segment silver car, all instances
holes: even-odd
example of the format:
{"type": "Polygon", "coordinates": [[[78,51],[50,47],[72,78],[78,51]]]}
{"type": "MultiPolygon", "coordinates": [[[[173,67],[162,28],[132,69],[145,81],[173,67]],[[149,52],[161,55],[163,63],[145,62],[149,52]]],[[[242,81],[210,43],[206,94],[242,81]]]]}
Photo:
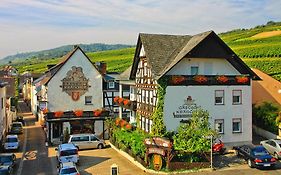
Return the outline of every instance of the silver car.
{"type": "Polygon", "coordinates": [[[98,148],[100,149],[105,147],[105,143],[104,140],[98,138],[96,135],[92,134],[72,134],[74,135],[70,135],[70,137],[68,141],[68,143],[73,143],[79,150],[84,149],[98,148]]]}
{"type": "Polygon", "coordinates": [[[5,140],[4,147],[5,150],[18,150],[19,148],[19,140],[17,135],[7,135],[5,140]]]}
{"type": "Polygon", "coordinates": [[[281,140],[275,139],[271,139],[269,140],[265,140],[260,142],[260,144],[264,146],[268,152],[274,156],[275,158],[280,159],[281,157],[281,140]]]}

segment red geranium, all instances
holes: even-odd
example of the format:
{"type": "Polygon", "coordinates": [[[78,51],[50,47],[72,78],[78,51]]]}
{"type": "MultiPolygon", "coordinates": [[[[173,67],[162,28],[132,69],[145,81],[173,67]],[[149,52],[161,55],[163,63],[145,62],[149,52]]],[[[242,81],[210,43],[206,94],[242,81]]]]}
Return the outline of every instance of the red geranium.
{"type": "Polygon", "coordinates": [[[116,126],[119,126],[120,124],[121,119],[120,118],[116,118],[115,122],[116,126]]]}
{"type": "Polygon", "coordinates": [[[124,105],[130,105],[131,101],[127,99],[126,98],[123,102],[124,105]]]}
{"type": "Polygon", "coordinates": [[[120,104],[125,100],[123,98],[119,98],[118,101],[119,105],[120,104]]]}
{"type": "Polygon", "coordinates": [[[102,111],[98,109],[93,111],[95,117],[97,117],[101,115],[102,111]]]}
{"type": "Polygon", "coordinates": [[[114,97],[114,102],[117,103],[120,97],[119,96],[115,96],[117,97],[114,97]]]}
{"type": "Polygon", "coordinates": [[[249,80],[249,78],[245,76],[237,76],[236,79],[237,82],[240,83],[247,83],[249,80]]]}
{"type": "Polygon", "coordinates": [[[132,125],[128,123],[125,127],[127,130],[131,130],[132,129],[132,125]]]}
{"type": "Polygon", "coordinates": [[[126,121],[122,119],[120,122],[120,126],[123,128],[127,123],[126,121]]]}
{"type": "Polygon", "coordinates": [[[55,113],[54,111],[55,117],[61,117],[63,115],[63,111],[56,111],[55,113]]]}
{"type": "Polygon", "coordinates": [[[81,117],[83,114],[83,110],[75,110],[74,113],[77,117],[81,117]]]}

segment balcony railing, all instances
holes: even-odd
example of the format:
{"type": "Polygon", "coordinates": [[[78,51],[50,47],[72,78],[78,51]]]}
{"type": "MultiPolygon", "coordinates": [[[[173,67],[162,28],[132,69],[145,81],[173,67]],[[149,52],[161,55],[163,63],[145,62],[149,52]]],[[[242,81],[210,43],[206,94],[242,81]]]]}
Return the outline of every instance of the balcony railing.
{"type": "Polygon", "coordinates": [[[169,75],[165,76],[168,77],[168,85],[178,86],[196,85],[208,86],[211,85],[250,85],[251,79],[249,75],[236,75],[238,76],[232,75],[197,75],[193,76],[187,75],[169,75]]]}

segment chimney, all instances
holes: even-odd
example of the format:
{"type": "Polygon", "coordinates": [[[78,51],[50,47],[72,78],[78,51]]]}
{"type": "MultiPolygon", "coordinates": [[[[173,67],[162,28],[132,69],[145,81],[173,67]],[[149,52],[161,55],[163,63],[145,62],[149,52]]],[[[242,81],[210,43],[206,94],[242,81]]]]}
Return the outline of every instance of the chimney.
{"type": "Polygon", "coordinates": [[[105,62],[103,61],[99,62],[96,62],[96,66],[97,66],[99,72],[103,75],[107,74],[106,73],[106,66],[107,66],[105,62]]]}

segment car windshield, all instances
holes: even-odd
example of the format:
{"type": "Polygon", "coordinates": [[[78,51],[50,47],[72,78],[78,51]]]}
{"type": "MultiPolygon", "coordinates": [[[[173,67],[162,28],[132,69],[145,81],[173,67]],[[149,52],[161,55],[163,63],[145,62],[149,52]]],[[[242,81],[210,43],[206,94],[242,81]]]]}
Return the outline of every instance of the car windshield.
{"type": "Polygon", "coordinates": [[[77,150],[75,149],[71,149],[73,150],[69,150],[61,151],[60,156],[68,156],[77,154],[77,150]]]}
{"type": "Polygon", "coordinates": [[[10,162],[13,160],[12,157],[13,156],[0,156],[0,161],[1,163],[10,162]]]}
{"type": "Polygon", "coordinates": [[[6,142],[18,142],[17,138],[8,138],[7,137],[6,142]]]}
{"type": "Polygon", "coordinates": [[[22,125],[18,123],[14,123],[13,125],[12,123],[12,127],[22,127],[22,125]]]}
{"type": "Polygon", "coordinates": [[[256,156],[262,156],[270,154],[264,149],[257,149],[253,151],[253,154],[256,156]]]}
{"type": "Polygon", "coordinates": [[[74,167],[72,168],[62,169],[61,172],[61,174],[65,174],[76,173],[77,172],[75,168],[74,167]]]}

